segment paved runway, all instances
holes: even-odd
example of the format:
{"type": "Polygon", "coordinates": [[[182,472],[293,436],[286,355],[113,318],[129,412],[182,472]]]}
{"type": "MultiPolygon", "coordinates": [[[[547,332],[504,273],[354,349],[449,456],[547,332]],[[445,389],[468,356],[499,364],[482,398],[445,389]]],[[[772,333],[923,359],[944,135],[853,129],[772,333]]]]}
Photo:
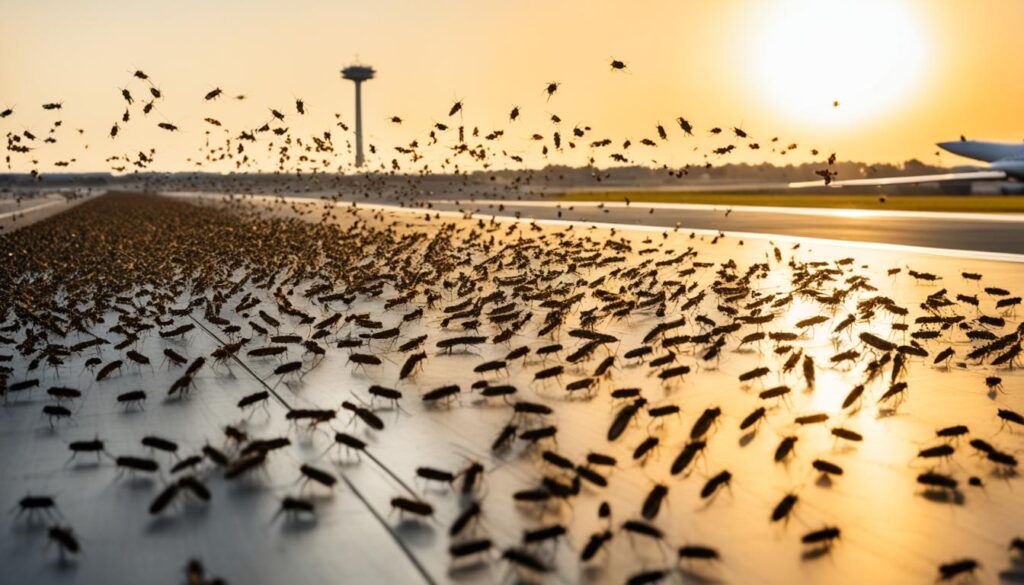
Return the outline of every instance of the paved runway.
{"type": "MultiPolygon", "coordinates": [[[[222,347],[226,333],[197,310],[177,322],[197,325],[184,339],[144,332],[131,348],[154,359],[152,367],[132,363],[102,381],[84,367],[88,357],[109,361],[122,354],[110,345],[75,354],[61,369],[30,367],[13,343],[0,343],[17,380],[39,378],[40,387],[10,396],[0,409],[0,506],[11,508],[26,494],[56,494],[60,516],[13,514],[8,531],[0,532],[0,560],[11,583],[173,582],[191,556],[231,583],[324,582],[453,583],[512,582],[518,577],[544,583],[622,582],[641,571],[667,570],[670,582],[738,583],[933,582],[938,564],[967,556],[982,562],[981,578],[1017,582],[1021,567],[1005,547],[1022,524],[1019,474],[995,467],[960,440],[955,457],[932,464],[914,458],[920,448],[935,445],[935,429],[956,423],[1009,452],[1020,453],[1021,433],[994,416],[997,407],[1021,412],[1021,371],[980,364],[940,367],[916,358],[907,367],[912,390],[890,409],[879,400],[887,381],[868,383],[864,401],[852,411],[838,406],[861,376],[861,366],[836,365],[827,356],[856,345],[856,332],[835,336],[830,325],[807,328],[793,343],[819,360],[816,388],[775,366],[764,383],[738,383],[739,374],[780,359],[768,341],[740,347],[733,338],[718,363],[710,363],[688,349],[675,350],[695,370],[677,382],[660,381],[647,361],[624,358],[591,397],[569,397],[562,385],[588,376],[601,355],[566,368],[566,380],[536,380],[535,372],[557,358],[533,355],[486,379],[515,386],[521,399],[549,405],[558,437],[533,448],[520,438],[507,453],[489,448],[509,418],[510,405],[469,391],[475,365],[505,356],[510,346],[489,343],[471,352],[438,352],[436,340],[456,333],[441,325],[441,309],[458,301],[452,291],[414,323],[384,308],[395,292],[357,299],[351,309],[293,295],[300,308],[317,316],[336,311],[381,315],[383,328],[402,326],[401,339],[366,346],[386,359],[376,366],[357,366],[336,342],[364,332],[344,321],[322,341],[327,355],[315,359],[294,342],[281,359],[239,354],[239,361],[208,361],[187,399],[167,399],[166,390],[182,372],[160,357],[168,348],[194,359],[222,347]],[[210,502],[184,497],[160,515],[146,512],[155,496],[167,487],[177,456],[146,449],[139,440],[150,434],[180,443],[182,458],[208,445],[237,450],[221,433],[230,423],[259,438],[290,437],[292,444],[271,456],[261,472],[233,481],[207,461],[196,472],[211,490],[210,502]],[[559,541],[529,547],[553,568],[546,576],[516,570],[494,553],[452,560],[448,528],[475,497],[486,506],[469,537],[494,539],[495,548],[521,547],[526,530],[556,524],[570,529],[559,541]],[[543,477],[569,477],[563,469],[541,463],[539,451],[549,449],[581,462],[592,450],[615,456],[607,488],[585,483],[570,504],[513,503],[513,494],[536,487],[543,477]],[[637,386],[657,405],[679,404],[682,411],[663,422],[640,419],[618,441],[608,441],[604,430],[618,408],[610,389],[637,386]],[[387,430],[376,431],[342,413],[331,428],[313,429],[285,419],[286,409],[337,408],[341,400],[364,401],[380,415],[387,430]],[[709,451],[685,474],[668,472],[705,405],[723,411],[709,451]],[[417,479],[417,466],[462,470],[471,459],[487,466],[486,481],[475,496],[417,479]],[[641,517],[641,505],[656,482],[672,488],[656,521],[665,536],[654,541],[623,531],[623,522],[641,517]],[[113,455],[151,457],[164,473],[119,473],[110,455],[83,454],[69,461],[68,442],[100,438],[113,455]],[[83,554],[62,563],[43,533],[48,520],[71,525],[82,540],[83,554]],[[59,385],[82,389],[70,420],[51,425],[40,409],[53,402],[42,388],[59,385]],[[409,380],[396,373],[406,357],[395,345],[422,335],[430,355],[409,380]],[[422,499],[435,507],[432,519],[418,521],[391,510],[394,496],[422,499]],[[830,525],[842,526],[842,540],[832,549],[807,548],[800,535],[830,525]],[[914,478],[932,468],[958,477],[961,489],[925,491],[914,478]],[[246,413],[237,401],[264,387],[270,381],[283,399],[246,413]],[[341,478],[333,489],[301,482],[299,466],[308,462],[341,478]],[[678,560],[676,545],[712,545],[723,552],[720,561],[678,560]],[[610,527],[615,537],[592,563],[578,560],[589,536],[610,527]],[[768,513],[789,489],[801,496],[790,522],[771,523],[768,513]],[[421,393],[456,382],[466,393],[445,406],[427,404],[421,393]],[[282,497],[300,494],[316,503],[317,515],[279,514],[282,497]],[[348,432],[369,444],[362,456],[334,447],[329,430],[348,432]],[[370,384],[392,385],[404,394],[399,408],[368,398],[370,384]],[[799,433],[801,442],[788,463],[777,463],[772,456],[782,437],[799,433]],[[699,495],[709,479],[725,469],[735,477],[715,498],[699,495]],[[842,465],[845,474],[832,480],[810,470],[818,456],[842,465]],[[769,410],[763,423],[744,434],[740,417],[763,403],[769,410]],[[145,405],[126,409],[114,397],[143,387],[150,395],[145,405]],[[764,403],[758,392],[782,383],[794,386],[790,398],[764,403]],[[835,423],[797,429],[796,415],[827,412],[835,423]],[[838,443],[828,428],[839,425],[864,434],[854,446],[838,443]],[[287,359],[306,362],[304,374],[283,379],[274,369],[287,359]],[[659,437],[660,450],[638,459],[635,448],[649,436],[659,437]],[[986,374],[1003,376],[1003,391],[985,388],[986,374]],[[615,512],[609,524],[597,515],[602,501],[615,512]],[[972,474],[984,480],[984,489],[965,485],[972,474]],[[940,531],[958,538],[933,539],[940,531]]],[[[895,325],[915,322],[920,300],[939,288],[979,295],[978,285],[959,279],[959,270],[982,272],[985,284],[1017,288],[1024,264],[982,260],[953,263],[942,257],[803,242],[801,247],[781,246],[784,256],[757,285],[758,294],[776,297],[792,289],[789,261],[825,261],[871,278],[878,291],[856,291],[833,318],[854,310],[858,302],[884,294],[912,311],[905,320],[881,315],[856,326],[896,340],[915,339],[895,325]],[[904,264],[941,277],[941,284],[914,282],[906,269],[891,277],[881,271],[904,264]]],[[[764,240],[698,237],[619,229],[616,238],[629,244],[623,263],[589,269],[590,281],[696,246],[707,265],[692,282],[708,289],[719,276],[710,266],[735,260],[742,271],[773,250],[764,240]]],[[[608,355],[643,345],[642,335],[662,320],[651,309],[601,324],[601,331],[622,340],[608,355]]],[[[775,307],[772,331],[790,330],[822,309],[816,302],[796,294],[789,307],[775,307]]],[[[275,207],[261,199],[276,216],[317,222],[320,203],[296,198],[275,207]]],[[[931,352],[953,346],[960,357],[975,346],[956,328],[920,343],[931,352]]],[[[579,342],[540,333],[538,322],[521,330],[514,344],[538,348],[560,339],[574,352],[579,342]]],[[[231,296],[259,299],[255,308],[279,314],[278,304],[265,291],[248,282],[231,296]]],[[[361,221],[391,223],[390,211],[369,206],[356,212],[361,221]]],[[[281,333],[308,336],[311,328],[282,313],[281,333]]],[[[408,229],[424,229],[437,223],[418,212],[400,217],[408,229]]],[[[238,311],[224,311],[257,344],[266,344],[238,311]]],[[[553,239],[565,227],[541,225],[524,236],[553,239]]],[[[716,297],[694,312],[723,321],[716,297]]],[[[681,278],[681,265],[658,266],[665,278],[681,278]]],[[[996,298],[983,296],[981,310],[994,315],[996,298]]],[[[612,235],[598,227],[586,236],[607,242],[612,235]]],[[[79,344],[87,335],[73,331],[63,344],[79,344]]],[[[1000,331],[1011,331],[1018,321],[1011,313],[1000,331]]],[[[458,220],[469,239],[476,222],[458,220]]],[[[192,295],[185,293],[171,305],[185,307],[192,295]]],[[[691,319],[680,334],[700,331],[691,319]]],[[[511,221],[490,233],[502,238],[511,221]]],[[[213,207],[220,198],[196,198],[213,207]]],[[[497,333],[488,321],[482,332],[497,333]]]]}
{"type": "Polygon", "coordinates": [[[1024,217],[1011,214],[995,214],[880,212],[827,209],[745,208],[735,207],[726,215],[726,208],[709,206],[635,203],[628,206],[612,203],[562,202],[560,208],[556,202],[546,201],[500,202],[495,201],[434,202],[434,208],[445,210],[460,209],[490,214],[513,215],[517,213],[526,218],[608,222],[635,225],[678,226],[682,229],[704,229],[818,238],[848,241],[872,242],[933,248],[1019,254],[1024,254],[1024,217]]]}

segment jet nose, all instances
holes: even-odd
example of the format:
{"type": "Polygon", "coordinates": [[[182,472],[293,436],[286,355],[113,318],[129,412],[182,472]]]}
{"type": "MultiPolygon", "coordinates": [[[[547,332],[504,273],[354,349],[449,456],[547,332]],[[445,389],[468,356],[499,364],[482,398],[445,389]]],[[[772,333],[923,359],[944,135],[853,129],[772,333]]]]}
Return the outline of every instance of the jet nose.
{"type": "Polygon", "coordinates": [[[937,143],[937,146],[949,152],[950,152],[964,157],[969,147],[965,147],[970,143],[963,141],[946,141],[937,143]]]}

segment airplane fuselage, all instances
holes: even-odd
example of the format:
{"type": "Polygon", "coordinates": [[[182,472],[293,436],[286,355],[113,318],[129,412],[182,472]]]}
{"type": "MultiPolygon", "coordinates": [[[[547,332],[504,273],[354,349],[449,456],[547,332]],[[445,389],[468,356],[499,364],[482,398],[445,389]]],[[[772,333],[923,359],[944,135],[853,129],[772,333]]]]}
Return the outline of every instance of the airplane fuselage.
{"type": "Polygon", "coordinates": [[[1024,144],[1018,143],[1008,143],[965,140],[938,143],[937,146],[954,154],[975,160],[990,163],[987,167],[992,170],[1001,171],[1015,178],[1024,179],[1024,144]]]}

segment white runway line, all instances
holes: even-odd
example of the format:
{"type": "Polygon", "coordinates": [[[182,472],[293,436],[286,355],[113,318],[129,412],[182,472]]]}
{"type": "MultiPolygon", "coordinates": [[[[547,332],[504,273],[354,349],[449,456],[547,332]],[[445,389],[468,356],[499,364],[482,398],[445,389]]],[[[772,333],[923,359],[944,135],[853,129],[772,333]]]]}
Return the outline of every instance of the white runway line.
{"type": "Polygon", "coordinates": [[[919,211],[846,209],[828,208],[754,206],[742,205],[724,205],[652,202],[632,202],[628,205],[620,201],[578,201],[528,200],[520,201],[498,200],[439,200],[432,203],[459,205],[493,205],[502,204],[508,207],[543,207],[567,209],[571,207],[584,207],[627,208],[683,210],[724,212],[730,210],[734,213],[744,212],[774,214],[838,217],[856,219],[887,218],[897,218],[984,221],[1019,223],[1024,223],[1024,214],[999,213],[943,212],[919,211]]]}
{"type": "Polygon", "coordinates": [[[39,211],[46,208],[65,203],[65,201],[51,201],[49,202],[22,209],[18,209],[10,212],[0,213],[0,221],[14,216],[27,214],[39,211]]]}

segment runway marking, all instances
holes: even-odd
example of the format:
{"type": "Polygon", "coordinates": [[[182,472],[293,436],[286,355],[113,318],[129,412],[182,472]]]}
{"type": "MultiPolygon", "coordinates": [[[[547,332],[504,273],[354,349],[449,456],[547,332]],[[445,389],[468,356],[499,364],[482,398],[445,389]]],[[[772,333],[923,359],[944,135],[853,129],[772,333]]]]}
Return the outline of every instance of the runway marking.
{"type": "MultiPolygon", "coordinates": [[[[938,248],[886,243],[850,241],[779,234],[712,230],[706,229],[606,222],[553,219],[518,218],[487,213],[465,213],[457,211],[413,208],[392,204],[338,201],[333,204],[340,208],[353,206],[369,210],[398,211],[416,214],[440,214],[446,217],[464,217],[505,222],[534,222],[539,225],[578,226],[593,226],[599,228],[655,232],[678,231],[713,236],[721,233],[731,237],[822,245],[848,248],[932,255],[978,260],[1017,263],[1024,263],[1024,254],[938,248]]],[[[323,204],[324,200],[301,197],[248,194],[234,194],[234,195],[273,201],[278,200],[323,204]]],[[[166,192],[160,194],[175,197],[188,197],[220,199],[228,195],[211,193],[166,192]]]]}
{"type": "Polygon", "coordinates": [[[35,212],[48,207],[65,203],[67,201],[61,201],[52,201],[34,206],[9,212],[0,213],[0,220],[1,220],[16,216],[35,212]]]}
{"type": "Polygon", "coordinates": [[[412,551],[386,520],[370,503],[365,497],[347,477],[344,473],[339,472],[339,476],[352,492],[358,498],[393,539],[411,563],[429,585],[435,585],[436,582],[412,551]]]}
{"type": "Polygon", "coordinates": [[[548,207],[566,209],[570,207],[579,207],[632,208],[707,211],[724,212],[731,209],[732,213],[747,212],[769,214],[781,214],[836,217],[856,219],[885,218],[900,218],[995,222],[1024,223],[1024,214],[1003,213],[948,212],[891,210],[842,209],[832,208],[756,206],[742,205],[723,205],[684,203],[650,202],[633,202],[628,205],[621,201],[573,201],[531,200],[519,201],[497,200],[436,200],[432,203],[459,205],[491,205],[502,204],[508,207],[548,207]]]}
{"type": "MultiPolygon", "coordinates": [[[[233,353],[229,356],[235,361],[263,386],[284,408],[290,412],[295,410],[275,389],[267,384],[265,380],[261,378],[235,354],[233,353]]],[[[188,317],[211,337],[223,346],[226,342],[223,340],[190,313],[188,317]]]]}

